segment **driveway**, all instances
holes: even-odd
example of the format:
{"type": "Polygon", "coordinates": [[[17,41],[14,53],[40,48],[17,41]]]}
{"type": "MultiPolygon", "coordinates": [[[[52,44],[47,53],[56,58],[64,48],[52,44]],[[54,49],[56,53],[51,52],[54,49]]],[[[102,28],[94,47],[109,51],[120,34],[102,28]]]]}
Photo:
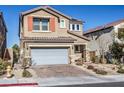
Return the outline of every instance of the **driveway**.
{"type": "Polygon", "coordinates": [[[74,77],[85,76],[89,76],[91,75],[81,69],[71,65],[67,64],[63,64],[61,65],[53,65],[39,66],[32,67],[32,68],[36,73],[38,77],[42,78],[57,77],[74,77]]]}

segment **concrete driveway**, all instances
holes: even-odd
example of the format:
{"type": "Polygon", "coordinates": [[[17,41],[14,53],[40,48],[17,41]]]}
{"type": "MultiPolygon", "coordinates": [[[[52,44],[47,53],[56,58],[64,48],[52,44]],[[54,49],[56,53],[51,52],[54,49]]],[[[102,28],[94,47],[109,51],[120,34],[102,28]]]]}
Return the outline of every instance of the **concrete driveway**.
{"type": "Polygon", "coordinates": [[[81,69],[71,65],[67,64],[62,64],[60,65],[53,65],[39,66],[32,67],[32,68],[36,73],[38,77],[43,78],[58,77],[74,77],[85,76],[89,76],[91,75],[81,69]]]}

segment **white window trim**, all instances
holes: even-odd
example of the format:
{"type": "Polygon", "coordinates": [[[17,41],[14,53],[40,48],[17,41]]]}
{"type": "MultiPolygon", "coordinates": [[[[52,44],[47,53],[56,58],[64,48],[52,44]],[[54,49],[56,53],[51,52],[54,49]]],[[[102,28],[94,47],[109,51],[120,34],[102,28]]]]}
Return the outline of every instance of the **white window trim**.
{"type": "Polygon", "coordinates": [[[65,28],[66,28],[66,20],[64,19],[60,19],[60,28],[65,28]],[[62,21],[64,21],[64,26],[62,27],[61,22],[62,21]]]}
{"type": "Polygon", "coordinates": [[[72,24],[70,24],[70,31],[73,31],[72,26],[72,24]]]}
{"type": "Polygon", "coordinates": [[[76,24],[70,24],[70,31],[75,31],[81,31],[80,26],[80,24],[76,24]],[[77,25],[79,25],[79,30],[77,29],[77,25]],[[73,25],[74,25],[74,30],[73,29],[73,25]]]}
{"type": "Polygon", "coordinates": [[[40,30],[33,30],[34,33],[44,32],[48,33],[46,32],[52,32],[50,30],[46,31],[40,30]]]}

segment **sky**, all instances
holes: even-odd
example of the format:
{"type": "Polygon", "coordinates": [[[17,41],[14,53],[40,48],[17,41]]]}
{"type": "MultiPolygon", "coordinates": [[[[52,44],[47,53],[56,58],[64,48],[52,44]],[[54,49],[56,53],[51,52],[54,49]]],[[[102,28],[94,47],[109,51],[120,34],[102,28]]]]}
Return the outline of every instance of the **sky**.
{"type": "MultiPolygon", "coordinates": [[[[92,5],[93,6],[89,5],[59,5],[55,6],[50,6],[61,12],[69,16],[85,21],[84,26],[83,25],[84,29],[83,30],[85,31],[91,28],[93,28],[97,26],[101,25],[124,18],[124,6],[119,6],[119,5],[114,6],[110,6],[92,5]]],[[[4,16],[4,20],[5,20],[8,31],[7,34],[7,47],[11,47],[15,44],[19,44],[19,39],[18,35],[19,27],[19,13],[39,6],[35,5],[5,5],[7,6],[3,5],[3,7],[1,4],[0,9],[0,11],[2,11],[4,16]]]]}

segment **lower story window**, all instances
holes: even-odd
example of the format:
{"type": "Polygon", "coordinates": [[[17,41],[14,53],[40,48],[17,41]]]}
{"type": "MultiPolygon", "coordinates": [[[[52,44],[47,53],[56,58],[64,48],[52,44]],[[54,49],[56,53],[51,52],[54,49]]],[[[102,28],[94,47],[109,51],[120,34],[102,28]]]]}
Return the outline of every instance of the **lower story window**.
{"type": "Polygon", "coordinates": [[[76,53],[82,53],[83,51],[83,45],[76,45],[74,46],[75,52],[76,53]]]}

